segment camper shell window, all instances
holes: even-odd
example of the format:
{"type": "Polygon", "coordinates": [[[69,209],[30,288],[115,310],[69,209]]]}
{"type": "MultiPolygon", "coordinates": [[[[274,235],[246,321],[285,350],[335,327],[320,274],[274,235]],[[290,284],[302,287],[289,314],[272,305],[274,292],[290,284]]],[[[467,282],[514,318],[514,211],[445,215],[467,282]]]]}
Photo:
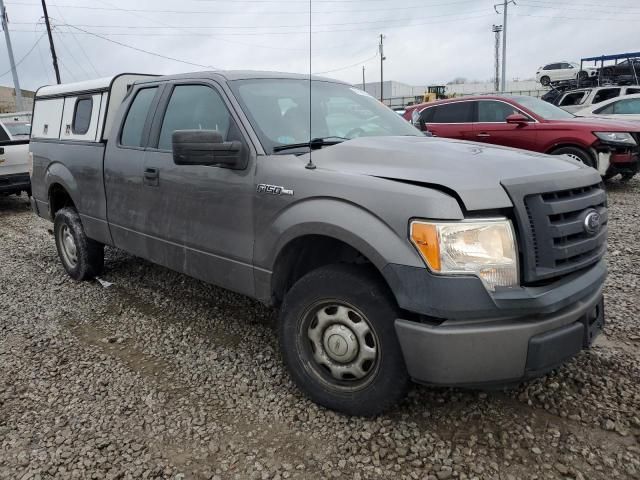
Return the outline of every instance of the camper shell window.
{"type": "Polygon", "coordinates": [[[72,124],[72,133],[76,135],[83,135],[87,133],[89,129],[91,121],[93,102],[93,98],[89,96],[87,97],[80,97],[76,100],[72,124]]]}

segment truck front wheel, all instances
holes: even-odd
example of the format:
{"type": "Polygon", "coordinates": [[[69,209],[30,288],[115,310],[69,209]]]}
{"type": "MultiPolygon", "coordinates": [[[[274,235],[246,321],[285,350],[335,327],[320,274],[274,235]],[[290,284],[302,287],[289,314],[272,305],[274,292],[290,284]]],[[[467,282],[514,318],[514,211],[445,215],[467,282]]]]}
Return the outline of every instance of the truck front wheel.
{"type": "Polygon", "coordinates": [[[75,209],[68,207],[56,211],[54,222],[54,234],[57,251],[63,266],[71,278],[78,281],[90,279],[101,273],[104,261],[104,246],[86,236],[79,215],[75,209]]]}
{"type": "Polygon", "coordinates": [[[410,381],[393,325],[398,313],[394,301],[383,282],[366,267],[336,264],[314,270],[299,280],[286,295],[280,315],[279,338],[285,363],[292,378],[299,388],[316,403],[331,409],[351,415],[370,416],[381,413],[405,397],[410,381]]]}

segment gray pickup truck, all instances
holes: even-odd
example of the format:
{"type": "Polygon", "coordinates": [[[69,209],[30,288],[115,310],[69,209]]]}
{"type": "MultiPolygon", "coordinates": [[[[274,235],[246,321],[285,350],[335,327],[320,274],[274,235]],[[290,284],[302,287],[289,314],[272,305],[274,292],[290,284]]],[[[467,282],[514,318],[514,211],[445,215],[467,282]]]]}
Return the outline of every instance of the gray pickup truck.
{"type": "Polygon", "coordinates": [[[56,246],[64,269],[76,280],[91,279],[102,271],[104,245],[114,246],[174,270],[280,307],[278,334],[284,362],[298,387],[318,404],[352,415],[377,415],[404,397],[411,380],[428,384],[486,387],[516,383],[549,371],[590,345],[604,325],[603,286],[606,277],[607,197],[598,172],[571,159],[465,142],[427,137],[363,91],[340,82],[288,74],[253,72],[205,72],[163,77],[127,75],[81,83],[40,88],[36,96],[31,139],[33,210],[53,222],[56,246]]]}

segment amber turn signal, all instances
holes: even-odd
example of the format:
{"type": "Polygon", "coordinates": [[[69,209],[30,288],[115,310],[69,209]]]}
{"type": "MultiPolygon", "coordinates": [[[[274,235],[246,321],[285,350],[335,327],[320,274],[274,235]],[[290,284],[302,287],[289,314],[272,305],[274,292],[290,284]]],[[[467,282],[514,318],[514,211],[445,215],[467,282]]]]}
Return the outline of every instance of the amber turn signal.
{"type": "Polygon", "coordinates": [[[410,234],[412,243],[416,246],[423,258],[432,270],[438,272],[441,270],[440,249],[439,244],[438,231],[436,225],[417,222],[412,222],[410,234]]]}

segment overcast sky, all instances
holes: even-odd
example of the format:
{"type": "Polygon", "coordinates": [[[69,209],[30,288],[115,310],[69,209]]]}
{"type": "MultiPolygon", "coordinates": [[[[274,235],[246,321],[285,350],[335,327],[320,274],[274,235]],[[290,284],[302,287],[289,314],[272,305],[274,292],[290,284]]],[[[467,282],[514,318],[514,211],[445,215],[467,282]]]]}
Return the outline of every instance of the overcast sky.
{"type": "MultiPolygon", "coordinates": [[[[48,0],[49,15],[54,26],[54,40],[60,61],[63,83],[123,72],[172,73],[202,70],[207,67],[226,69],[251,69],[309,72],[309,0],[48,0]],[[155,56],[151,53],[181,60],[185,63],[155,56]]],[[[494,66],[494,39],[491,26],[502,23],[502,16],[495,13],[493,5],[498,0],[312,0],[312,71],[355,83],[361,82],[363,64],[368,82],[379,80],[378,42],[380,33],[385,34],[385,78],[416,85],[445,83],[456,77],[483,80],[492,78],[494,66]]],[[[507,78],[532,78],[539,65],[553,61],[578,60],[582,57],[640,50],[640,3],[636,0],[520,0],[509,8],[507,78]]],[[[16,61],[22,87],[28,89],[55,82],[40,0],[5,0],[16,61]]],[[[0,37],[0,74],[8,72],[9,66],[4,37],[0,37]]],[[[0,77],[0,85],[12,85],[10,72],[0,77]]]]}

